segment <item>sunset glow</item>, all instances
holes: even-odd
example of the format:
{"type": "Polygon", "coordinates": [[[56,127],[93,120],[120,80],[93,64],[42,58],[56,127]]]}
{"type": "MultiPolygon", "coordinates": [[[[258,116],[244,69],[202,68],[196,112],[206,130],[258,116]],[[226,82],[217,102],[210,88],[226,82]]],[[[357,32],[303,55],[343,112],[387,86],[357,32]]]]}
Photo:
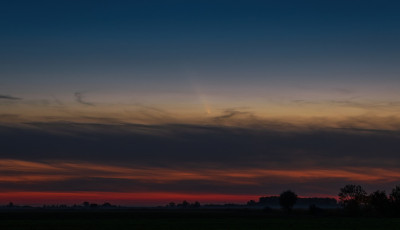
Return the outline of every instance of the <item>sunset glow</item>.
{"type": "Polygon", "coordinates": [[[340,187],[346,184],[362,184],[367,191],[388,190],[400,183],[400,21],[398,3],[346,1],[222,1],[215,2],[193,1],[79,1],[9,1],[1,4],[0,73],[0,206],[8,202],[36,205],[62,203],[74,204],[89,200],[127,205],[159,205],[187,200],[209,203],[243,203],[267,194],[276,195],[289,188],[304,197],[319,196],[336,197],[340,187]]]}

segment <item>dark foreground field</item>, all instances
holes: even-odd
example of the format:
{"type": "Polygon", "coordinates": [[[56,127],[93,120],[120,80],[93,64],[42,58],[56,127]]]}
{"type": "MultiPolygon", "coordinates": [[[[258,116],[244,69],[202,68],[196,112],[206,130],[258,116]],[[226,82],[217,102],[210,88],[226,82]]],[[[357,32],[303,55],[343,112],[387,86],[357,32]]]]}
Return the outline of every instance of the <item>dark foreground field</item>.
{"type": "Polygon", "coordinates": [[[0,229],[20,230],[18,229],[41,230],[94,229],[98,230],[139,229],[204,229],[208,230],[219,229],[266,229],[270,230],[281,229],[303,229],[307,230],[314,229],[347,229],[351,230],[360,229],[365,230],[369,229],[374,230],[379,229],[396,230],[400,229],[400,218],[335,217],[318,217],[306,215],[299,215],[287,217],[283,215],[272,215],[264,213],[260,211],[242,211],[222,210],[216,211],[204,210],[190,211],[170,210],[166,211],[154,210],[98,210],[94,211],[78,210],[25,210],[23,211],[4,211],[0,212],[0,229]]]}

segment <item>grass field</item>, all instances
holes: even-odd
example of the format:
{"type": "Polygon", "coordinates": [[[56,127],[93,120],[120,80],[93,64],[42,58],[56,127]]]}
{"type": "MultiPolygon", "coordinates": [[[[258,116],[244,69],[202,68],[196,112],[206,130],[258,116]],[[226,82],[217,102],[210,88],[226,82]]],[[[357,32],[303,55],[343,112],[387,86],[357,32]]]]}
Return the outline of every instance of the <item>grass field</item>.
{"type": "Polygon", "coordinates": [[[361,229],[365,230],[369,229],[374,230],[379,229],[396,230],[400,229],[400,218],[361,218],[339,217],[286,217],[278,216],[276,217],[266,216],[261,213],[219,212],[157,212],[151,211],[141,212],[137,211],[99,212],[54,212],[49,211],[45,212],[26,212],[0,213],[0,229],[20,230],[24,229],[35,230],[56,230],[85,229],[108,230],[131,229],[204,229],[208,230],[221,229],[269,229],[273,230],[282,229],[302,229],[306,230],[315,229],[348,229],[350,230],[361,229]]]}

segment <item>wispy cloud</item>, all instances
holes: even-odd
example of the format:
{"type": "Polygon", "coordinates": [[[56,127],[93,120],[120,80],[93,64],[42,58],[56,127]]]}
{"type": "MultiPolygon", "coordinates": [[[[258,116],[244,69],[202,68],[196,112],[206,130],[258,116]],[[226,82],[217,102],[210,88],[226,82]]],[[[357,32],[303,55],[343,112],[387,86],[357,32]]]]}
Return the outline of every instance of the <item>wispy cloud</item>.
{"type": "Polygon", "coordinates": [[[380,111],[384,110],[391,111],[396,111],[400,110],[400,101],[381,101],[359,100],[350,99],[338,100],[306,100],[298,99],[296,100],[292,100],[292,103],[298,105],[324,105],[344,107],[355,108],[374,111],[380,111]]]}
{"type": "Polygon", "coordinates": [[[76,101],[81,104],[83,105],[90,106],[95,106],[95,104],[90,102],[85,101],[84,98],[84,93],[80,92],[76,92],[74,93],[75,101],[76,101]]]}
{"type": "Polygon", "coordinates": [[[254,114],[250,112],[246,111],[241,111],[237,109],[233,108],[229,108],[231,109],[225,109],[222,114],[213,118],[214,121],[218,123],[218,122],[227,121],[233,119],[241,119],[250,117],[254,117],[254,114]]]}
{"type": "Polygon", "coordinates": [[[400,171],[393,169],[368,168],[358,167],[335,169],[266,169],[262,168],[222,169],[177,168],[173,169],[169,168],[153,167],[138,167],[116,166],[104,164],[97,164],[81,162],[73,162],[65,163],[59,162],[47,163],[5,159],[0,159],[0,171],[2,174],[0,181],[10,181],[14,176],[16,181],[23,181],[25,178],[25,182],[38,181],[42,175],[43,181],[47,181],[49,176],[53,176],[62,180],[66,178],[105,178],[135,180],[154,183],[166,183],[175,181],[198,180],[212,181],[229,184],[256,184],[263,180],[274,180],[277,178],[296,179],[300,179],[305,182],[323,178],[346,178],[346,180],[369,181],[376,181],[381,180],[395,181],[400,179],[400,171]],[[28,174],[20,176],[22,172],[28,174]]]}
{"type": "Polygon", "coordinates": [[[22,98],[12,96],[8,95],[0,95],[0,99],[11,100],[21,100],[22,98]]]}

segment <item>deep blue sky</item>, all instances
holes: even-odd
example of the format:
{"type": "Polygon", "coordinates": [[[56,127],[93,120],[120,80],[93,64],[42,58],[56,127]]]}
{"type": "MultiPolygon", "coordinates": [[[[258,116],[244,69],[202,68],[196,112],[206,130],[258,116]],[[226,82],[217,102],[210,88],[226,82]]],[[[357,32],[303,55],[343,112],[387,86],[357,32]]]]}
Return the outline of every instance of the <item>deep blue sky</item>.
{"type": "Polygon", "coordinates": [[[304,82],[320,85],[327,81],[335,85],[364,83],[373,84],[384,81],[398,85],[400,40],[400,4],[395,1],[2,1],[0,9],[1,49],[0,60],[3,90],[18,94],[15,85],[32,84],[31,90],[48,85],[51,89],[60,84],[70,85],[70,89],[86,90],[95,85],[113,84],[117,88],[127,84],[138,85],[185,87],[185,82],[189,75],[194,73],[205,84],[223,84],[228,81],[234,81],[233,87],[251,81],[266,85],[271,83],[304,82]]]}

